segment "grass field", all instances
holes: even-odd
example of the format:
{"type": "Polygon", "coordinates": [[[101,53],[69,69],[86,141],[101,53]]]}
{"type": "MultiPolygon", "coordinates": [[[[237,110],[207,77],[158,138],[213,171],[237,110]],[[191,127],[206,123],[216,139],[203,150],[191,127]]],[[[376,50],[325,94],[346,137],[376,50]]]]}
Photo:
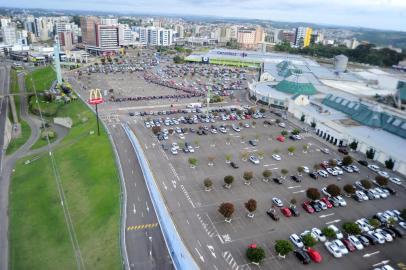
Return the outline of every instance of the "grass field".
{"type": "Polygon", "coordinates": [[[9,155],[13,153],[21,147],[27,141],[31,134],[31,129],[29,125],[23,120],[20,121],[21,127],[21,137],[12,139],[9,144],[6,151],[6,155],[9,155]]]}
{"type": "MultiPolygon", "coordinates": [[[[31,147],[30,149],[32,150],[40,148],[46,145],[47,145],[47,140],[45,139],[39,138],[31,147]]],[[[57,135],[53,138],[51,138],[49,139],[50,143],[52,143],[57,140],[57,135]]]]}
{"type": "Polygon", "coordinates": [[[37,69],[30,73],[26,75],[25,80],[26,89],[29,93],[34,91],[33,85],[34,83],[36,87],[36,91],[40,92],[46,90],[48,90],[51,86],[56,77],[55,71],[53,69],[51,65],[45,67],[37,69]]]}
{"type": "MultiPolygon", "coordinates": [[[[86,269],[121,269],[121,259],[119,249],[119,221],[120,191],[118,174],[115,165],[113,152],[106,133],[102,131],[101,136],[89,135],[89,131],[96,131],[94,116],[81,101],[77,101],[61,107],[58,112],[58,116],[68,116],[72,118],[74,125],[67,136],[54,151],[54,156],[58,167],[86,269]]],[[[29,269],[76,269],[74,256],[58,195],[49,156],[45,154],[25,166],[26,158],[17,162],[11,183],[10,198],[10,265],[12,270],[29,269]]]]}

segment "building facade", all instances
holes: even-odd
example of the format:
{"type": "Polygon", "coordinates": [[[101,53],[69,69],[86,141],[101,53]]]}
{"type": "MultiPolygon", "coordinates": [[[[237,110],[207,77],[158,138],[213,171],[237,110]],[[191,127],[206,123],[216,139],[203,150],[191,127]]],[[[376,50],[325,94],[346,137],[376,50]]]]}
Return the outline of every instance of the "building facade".
{"type": "Polygon", "coordinates": [[[310,45],[311,38],[312,32],[312,28],[306,27],[298,27],[297,29],[296,27],[295,45],[299,47],[306,47],[310,45]]]}

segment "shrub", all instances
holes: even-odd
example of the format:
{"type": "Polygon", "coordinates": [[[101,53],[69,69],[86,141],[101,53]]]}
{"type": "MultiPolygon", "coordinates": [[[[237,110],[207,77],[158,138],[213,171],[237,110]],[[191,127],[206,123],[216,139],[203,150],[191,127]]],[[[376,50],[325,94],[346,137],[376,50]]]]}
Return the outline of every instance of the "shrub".
{"type": "Polygon", "coordinates": [[[285,176],[290,172],[286,169],[281,169],[281,174],[285,176]]]}
{"type": "Polygon", "coordinates": [[[310,233],[306,233],[308,234],[305,234],[302,238],[303,243],[305,247],[314,247],[312,246],[316,245],[317,241],[310,233]]]}
{"type": "Polygon", "coordinates": [[[395,163],[393,159],[391,158],[389,158],[389,159],[385,161],[385,164],[386,168],[392,170],[394,166],[394,162],[395,163]]]}
{"type": "Polygon", "coordinates": [[[406,219],[406,208],[404,209],[402,209],[400,216],[401,218],[406,219]]]}
{"type": "Polygon", "coordinates": [[[372,186],[372,185],[371,181],[370,181],[366,179],[360,181],[362,186],[366,189],[370,189],[372,186]]]}
{"type": "Polygon", "coordinates": [[[340,189],[337,185],[333,184],[329,184],[331,185],[328,185],[326,189],[327,189],[327,191],[331,196],[335,197],[341,194],[341,190],[340,189]]]}
{"type": "Polygon", "coordinates": [[[342,162],[344,166],[347,166],[352,164],[353,162],[353,160],[351,156],[347,155],[345,157],[344,155],[342,162]]]}
{"type": "Polygon", "coordinates": [[[329,163],[329,165],[333,167],[337,166],[337,161],[333,159],[330,159],[328,163],[329,163]]]}
{"type": "Polygon", "coordinates": [[[295,152],[296,148],[294,146],[290,146],[289,148],[288,146],[288,151],[291,155],[292,154],[295,152]]]}
{"type": "Polygon", "coordinates": [[[234,179],[234,177],[230,175],[228,175],[224,177],[224,181],[227,185],[231,185],[233,183],[234,179]]]}
{"type": "Polygon", "coordinates": [[[375,150],[371,148],[370,149],[366,151],[366,157],[369,159],[373,159],[375,154],[375,150]]]}
{"type": "Polygon", "coordinates": [[[246,181],[250,181],[253,177],[253,172],[251,171],[245,171],[243,175],[243,177],[246,181]]]}
{"type": "Polygon", "coordinates": [[[257,204],[256,200],[252,199],[248,200],[245,204],[246,209],[250,212],[254,212],[257,208],[257,204]]]}
{"type": "Polygon", "coordinates": [[[292,198],[290,201],[290,202],[292,205],[296,205],[297,201],[295,198],[292,198]]]}
{"type": "Polygon", "coordinates": [[[312,200],[316,200],[320,199],[321,194],[320,193],[318,189],[316,188],[309,188],[308,190],[307,188],[306,195],[307,197],[312,200]]]}
{"type": "Polygon", "coordinates": [[[282,130],[281,133],[282,136],[284,136],[288,135],[288,132],[286,130],[282,130]]]}
{"type": "Polygon", "coordinates": [[[195,166],[199,163],[198,162],[196,158],[192,158],[192,157],[188,159],[189,164],[193,166],[195,166]]]}
{"type": "Polygon", "coordinates": [[[155,127],[152,127],[152,131],[155,135],[159,133],[160,131],[161,133],[161,127],[157,126],[153,126],[155,127]]]}
{"type": "Polygon", "coordinates": [[[354,186],[350,184],[346,184],[343,188],[346,193],[349,194],[354,194],[356,190],[354,186]]]}
{"type": "Polygon", "coordinates": [[[294,128],[296,129],[292,129],[294,130],[290,133],[293,135],[299,135],[300,133],[300,129],[294,128]]]}
{"type": "Polygon", "coordinates": [[[322,229],[322,233],[326,236],[326,238],[330,239],[334,239],[336,238],[336,234],[334,230],[328,227],[326,227],[322,229]]]}
{"type": "Polygon", "coordinates": [[[231,203],[222,203],[219,208],[218,211],[226,218],[231,218],[232,214],[233,214],[235,209],[234,210],[234,205],[231,203]]]}
{"type": "Polygon", "coordinates": [[[312,128],[316,128],[316,124],[313,120],[313,122],[311,122],[311,126],[312,128]]]}
{"type": "Polygon", "coordinates": [[[356,141],[354,141],[350,143],[349,146],[351,149],[356,150],[358,146],[358,142],[356,141]]]}
{"type": "Polygon", "coordinates": [[[359,235],[361,232],[361,230],[358,225],[353,222],[347,222],[342,225],[343,230],[348,234],[353,235],[359,235]]]}
{"type": "Polygon", "coordinates": [[[375,177],[376,182],[381,186],[386,186],[388,183],[388,178],[387,178],[379,175],[375,177]]]}
{"type": "Polygon", "coordinates": [[[382,225],[381,224],[381,222],[377,219],[373,218],[368,221],[368,222],[372,227],[377,228],[382,225]]]}
{"type": "Polygon", "coordinates": [[[260,263],[265,257],[266,256],[265,253],[264,249],[260,247],[249,247],[247,250],[246,255],[249,261],[256,263],[260,263]]]}
{"type": "Polygon", "coordinates": [[[264,170],[262,174],[264,178],[269,179],[267,178],[271,177],[272,173],[272,171],[270,170],[264,170]]]}
{"type": "Polygon", "coordinates": [[[208,188],[212,187],[213,183],[211,179],[210,178],[206,178],[204,181],[204,185],[207,189],[208,188]]]}
{"type": "Polygon", "coordinates": [[[294,249],[292,243],[286,240],[276,240],[275,247],[275,251],[279,254],[283,256],[284,256],[293,251],[294,249]]]}

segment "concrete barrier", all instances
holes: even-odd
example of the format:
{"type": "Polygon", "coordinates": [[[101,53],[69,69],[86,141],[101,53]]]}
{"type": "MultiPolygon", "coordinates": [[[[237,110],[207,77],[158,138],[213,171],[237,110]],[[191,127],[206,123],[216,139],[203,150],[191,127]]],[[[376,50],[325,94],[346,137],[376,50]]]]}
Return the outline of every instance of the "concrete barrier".
{"type": "Polygon", "coordinates": [[[153,175],[140,143],[132,131],[127,124],[122,124],[123,127],[132,144],[138,159],[153,205],[157,215],[158,219],[166,244],[175,267],[178,270],[194,270],[199,268],[188,250],[182,240],[170,215],[153,175]]]}

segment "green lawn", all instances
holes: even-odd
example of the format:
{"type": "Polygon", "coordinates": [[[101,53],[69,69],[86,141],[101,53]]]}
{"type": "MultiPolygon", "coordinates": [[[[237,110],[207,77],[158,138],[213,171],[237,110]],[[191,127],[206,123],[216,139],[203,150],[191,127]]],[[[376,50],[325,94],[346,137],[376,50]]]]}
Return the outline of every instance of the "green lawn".
{"type": "MultiPolygon", "coordinates": [[[[58,167],[86,269],[121,269],[121,259],[119,249],[119,223],[120,191],[118,174],[115,165],[113,152],[106,133],[102,131],[101,136],[89,135],[89,130],[97,131],[94,116],[80,100],[61,107],[58,112],[58,116],[70,116],[75,123],[69,133],[55,150],[54,155],[58,167]]],[[[49,156],[45,154],[30,164],[24,165],[26,158],[18,161],[11,181],[10,200],[10,265],[12,270],[18,269],[76,269],[75,260],[60,203],[50,162],[49,156]]]]}
{"type": "Polygon", "coordinates": [[[49,89],[56,78],[56,74],[52,66],[48,65],[48,66],[34,70],[34,71],[26,75],[25,79],[25,83],[27,92],[33,92],[34,90],[33,85],[34,83],[36,91],[40,92],[49,89]]]}
{"type": "Polygon", "coordinates": [[[53,117],[57,114],[58,110],[64,105],[62,103],[52,102],[45,101],[42,96],[38,96],[39,103],[36,103],[36,98],[35,96],[31,96],[29,100],[29,108],[30,112],[38,116],[40,115],[39,111],[39,107],[41,110],[42,116],[47,117],[53,117]]]}
{"type": "MultiPolygon", "coordinates": [[[[47,140],[40,137],[31,147],[30,149],[32,149],[32,150],[40,148],[46,145],[47,145],[47,140]]],[[[50,143],[52,143],[57,140],[57,136],[53,137],[55,138],[51,138],[49,139],[50,143]]]]}
{"type": "Polygon", "coordinates": [[[9,155],[13,153],[21,147],[27,141],[31,134],[31,130],[29,125],[23,120],[20,121],[21,127],[21,137],[12,139],[9,144],[6,151],[6,154],[9,155]]]}

